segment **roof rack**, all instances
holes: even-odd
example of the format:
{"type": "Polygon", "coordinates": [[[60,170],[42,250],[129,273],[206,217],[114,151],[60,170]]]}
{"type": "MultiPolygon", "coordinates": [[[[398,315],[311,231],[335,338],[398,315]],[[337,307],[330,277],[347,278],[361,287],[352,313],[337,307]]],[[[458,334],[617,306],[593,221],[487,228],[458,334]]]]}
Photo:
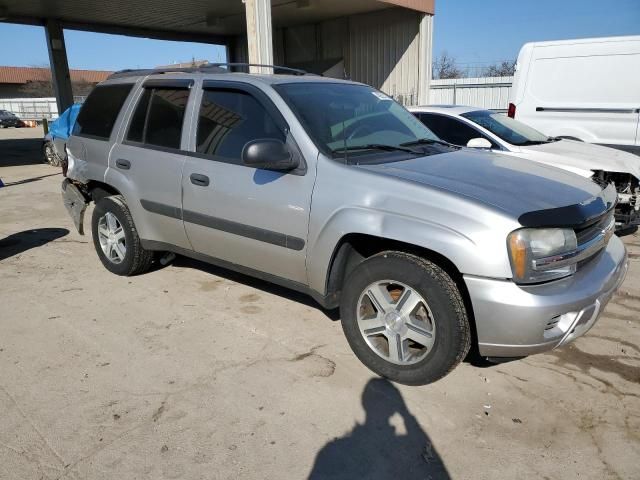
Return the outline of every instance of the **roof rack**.
{"type": "Polygon", "coordinates": [[[108,77],[109,79],[120,78],[135,76],[143,76],[155,74],[176,73],[231,73],[231,68],[248,67],[255,67],[272,68],[274,73],[283,72],[295,75],[314,75],[304,70],[283,66],[263,64],[243,63],[235,63],[207,63],[199,66],[189,67],[173,67],[150,69],[126,69],[115,72],[108,77]]]}

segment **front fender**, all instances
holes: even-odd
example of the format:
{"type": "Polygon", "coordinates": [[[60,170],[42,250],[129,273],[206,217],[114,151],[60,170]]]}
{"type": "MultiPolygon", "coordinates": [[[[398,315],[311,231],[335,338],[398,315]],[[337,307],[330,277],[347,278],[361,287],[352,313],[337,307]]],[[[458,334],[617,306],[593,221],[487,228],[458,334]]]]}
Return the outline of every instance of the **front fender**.
{"type": "Polygon", "coordinates": [[[462,274],[469,273],[500,278],[506,278],[511,276],[508,258],[506,258],[506,239],[501,242],[496,242],[492,235],[488,236],[478,233],[474,238],[439,222],[383,210],[360,207],[346,207],[338,210],[328,218],[313,241],[309,245],[307,262],[309,285],[312,289],[322,294],[326,294],[326,282],[334,252],[343,237],[350,234],[363,234],[406,243],[431,250],[450,260],[462,274]]]}

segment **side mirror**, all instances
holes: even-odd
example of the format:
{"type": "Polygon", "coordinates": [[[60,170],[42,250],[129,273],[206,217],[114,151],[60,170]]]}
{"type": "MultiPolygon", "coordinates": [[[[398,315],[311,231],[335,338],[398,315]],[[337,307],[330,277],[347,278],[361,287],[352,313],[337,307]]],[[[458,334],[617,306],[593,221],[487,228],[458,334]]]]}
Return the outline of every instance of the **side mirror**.
{"type": "Polygon", "coordinates": [[[286,145],[282,141],[273,139],[261,139],[248,142],[244,147],[242,153],[242,161],[244,165],[259,169],[282,171],[288,171],[296,169],[299,165],[299,161],[293,157],[286,145]]]}
{"type": "Polygon", "coordinates": [[[491,142],[484,138],[473,138],[468,141],[466,146],[469,148],[487,149],[491,149],[493,147],[492,146],[491,142]]]}

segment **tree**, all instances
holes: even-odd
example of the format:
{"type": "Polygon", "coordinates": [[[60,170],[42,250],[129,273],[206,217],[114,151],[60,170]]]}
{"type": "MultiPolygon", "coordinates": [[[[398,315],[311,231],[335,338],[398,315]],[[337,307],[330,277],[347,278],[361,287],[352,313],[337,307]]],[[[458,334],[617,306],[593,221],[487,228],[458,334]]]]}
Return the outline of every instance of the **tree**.
{"type": "MultiPolygon", "coordinates": [[[[29,81],[19,88],[20,93],[29,98],[46,97],[51,97],[55,95],[50,71],[47,67],[47,72],[45,78],[37,80],[29,81]]],[[[74,96],[87,96],[95,86],[95,83],[91,83],[83,79],[76,81],[72,81],[72,91],[74,96]]],[[[36,68],[43,68],[41,67],[33,67],[36,68]]]]}
{"type": "Polygon", "coordinates": [[[483,76],[488,77],[511,76],[515,75],[516,60],[512,61],[503,61],[499,63],[494,64],[487,67],[483,70],[483,76]]]}
{"type": "Polygon", "coordinates": [[[433,79],[449,79],[460,78],[464,76],[464,71],[457,67],[455,58],[449,55],[447,51],[443,51],[436,59],[433,64],[433,79]]]}
{"type": "Polygon", "coordinates": [[[54,95],[52,83],[50,79],[46,80],[37,80],[29,81],[19,88],[20,93],[27,97],[50,97],[54,95]]]}
{"type": "Polygon", "coordinates": [[[92,91],[96,84],[87,81],[83,79],[73,82],[72,83],[72,91],[74,96],[87,96],[92,91]]]}

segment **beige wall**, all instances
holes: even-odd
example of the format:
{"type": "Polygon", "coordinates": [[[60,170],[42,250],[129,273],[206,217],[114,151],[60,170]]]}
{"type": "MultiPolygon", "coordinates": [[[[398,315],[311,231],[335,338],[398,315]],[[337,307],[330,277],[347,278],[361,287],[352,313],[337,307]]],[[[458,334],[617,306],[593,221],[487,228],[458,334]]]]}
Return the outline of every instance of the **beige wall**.
{"type": "MultiPolygon", "coordinates": [[[[318,73],[324,72],[341,60],[345,63],[334,71],[339,72],[346,71],[347,76],[353,80],[369,84],[408,104],[418,103],[420,40],[420,22],[423,15],[418,11],[401,8],[390,8],[384,10],[311,24],[274,29],[274,64],[301,68],[318,73]]],[[[236,37],[235,45],[230,49],[234,61],[247,62],[246,37],[236,37]]]]}

